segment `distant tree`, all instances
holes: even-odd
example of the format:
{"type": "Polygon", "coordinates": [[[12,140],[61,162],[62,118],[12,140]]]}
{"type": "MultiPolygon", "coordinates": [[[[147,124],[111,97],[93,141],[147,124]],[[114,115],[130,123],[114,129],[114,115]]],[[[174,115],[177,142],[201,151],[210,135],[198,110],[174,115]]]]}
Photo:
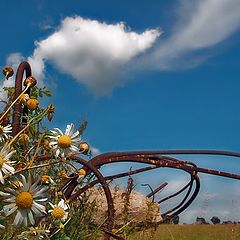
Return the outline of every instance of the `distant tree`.
{"type": "Polygon", "coordinates": [[[179,215],[174,215],[173,217],[165,219],[163,223],[168,224],[179,224],[179,215]]]}
{"type": "Polygon", "coordinates": [[[196,220],[196,222],[194,223],[199,224],[208,224],[205,219],[206,218],[201,217],[197,217],[196,220]]]}
{"type": "Polygon", "coordinates": [[[171,220],[172,223],[175,224],[179,224],[179,215],[177,215],[173,216],[173,218],[171,220]]]}
{"type": "Polygon", "coordinates": [[[216,216],[213,216],[211,219],[212,223],[215,224],[220,224],[221,220],[216,216]]]}
{"type": "Polygon", "coordinates": [[[223,224],[233,224],[233,222],[229,220],[227,221],[223,221],[222,225],[223,224]]]}

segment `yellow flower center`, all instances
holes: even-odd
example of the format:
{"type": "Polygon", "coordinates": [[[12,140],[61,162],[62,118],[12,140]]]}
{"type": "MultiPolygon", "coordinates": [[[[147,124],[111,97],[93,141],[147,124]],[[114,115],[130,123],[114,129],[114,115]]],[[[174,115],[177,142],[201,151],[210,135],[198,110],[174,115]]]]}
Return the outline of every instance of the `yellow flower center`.
{"type": "Polygon", "coordinates": [[[5,159],[5,158],[0,155],[0,167],[1,169],[3,165],[6,160],[5,159]]]}
{"type": "Polygon", "coordinates": [[[4,127],[0,125],[0,135],[4,133],[4,127]]]}
{"type": "Polygon", "coordinates": [[[31,194],[28,192],[21,192],[21,193],[17,195],[15,202],[18,207],[22,209],[26,209],[31,208],[33,202],[33,198],[31,194]]]}
{"type": "Polygon", "coordinates": [[[58,138],[58,146],[62,148],[67,148],[71,146],[71,142],[72,142],[70,137],[66,135],[62,135],[62,136],[58,138]]]}
{"type": "Polygon", "coordinates": [[[51,214],[52,214],[53,217],[57,219],[62,219],[64,216],[65,212],[63,208],[59,206],[55,207],[54,208],[51,214]]]}

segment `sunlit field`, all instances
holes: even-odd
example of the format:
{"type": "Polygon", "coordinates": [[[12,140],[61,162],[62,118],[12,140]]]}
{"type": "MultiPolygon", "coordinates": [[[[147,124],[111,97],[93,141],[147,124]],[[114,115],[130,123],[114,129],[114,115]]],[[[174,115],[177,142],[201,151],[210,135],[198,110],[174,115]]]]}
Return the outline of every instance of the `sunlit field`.
{"type": "Polygon", "coordinates": [[[145,231],[141,231],[133,234],[125,239],[132,240],[136,240],[134,239],[143,240],[151,240],[149,239],[158,240],[235,240],[240,239],[240,224],[235,224],[223,225],[218,225],[160,225],[156,231],[152,230],[145,231]]]}

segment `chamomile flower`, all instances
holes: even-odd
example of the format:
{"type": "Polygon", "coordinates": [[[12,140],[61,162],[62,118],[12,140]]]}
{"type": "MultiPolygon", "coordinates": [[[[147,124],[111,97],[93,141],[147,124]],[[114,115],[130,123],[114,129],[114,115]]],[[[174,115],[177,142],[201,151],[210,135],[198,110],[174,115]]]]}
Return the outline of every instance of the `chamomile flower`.
{"type": "Polygon", "coordinates": [[[10,159],[15,152],[16,151],[9,151],[7,145],[5,145],[1,148],[0,153],[0,181],[3,185],[4,184],[4,180],[3,173],[4,175],[13,174],[15,171],[15,169],[10,165],[16,162],[14,161],[10,161],[10,159]]]}
{"type": "Polygon", "coordinates": [[[2,201],[9,204],[3,206],[3,211],[6,217],[12,214],[16,211],[15,219],[14,220],[13,225],[19,225],[23,224],[24,226],[33,225],[36,223],[34,217],[41,216],[46,214],[45,207],[48,198],[45,197],[45,192],[47,189],[47,187],[43,187],[39,184],[41,179],[33,183],[30,175],[29,174],[27,181],[24,175],[20,175],[22,184],[23,186],[16,189],[12,188],[6,188],[4,192],[0,192],[0,196],[7,198],[2,201]]]}
{"type": "Polygon", "coordinates": [[[63,199],[61,199],[59,203],[57,205],[53,205],[53,204],[49,202],[49,203],[52,208],[47,212],[51,213],[52,217],[56,219],[57,220],[65,221],[66,220],[68,216],[68,211],[67,213],[68,207],[65,203],[63,199]]]}
{"type": "Polygon", "coordinates": [[[79,131],[73,132],[74,125],[72,124],[68,125],[64,134],[60,129],[56,128],[55,127],[55,131],[51,131],[52,135],[48,136],[51,140],[49,144],[49,146],[52,150],[57,158],[59,155],[63,158],[67,156],[71,153],[73,154],[78,152],[79,151],[78,147],[77,147],[80,141],[79,135],[79,131]]]}
{"type": "Polygon", "coordinates": [[[5,142],[9,137],[9,135],[12,131],[12,127],[10,124],[6,126],[5,127],[1,125],[0,126],[0,142],[5,142]]]}

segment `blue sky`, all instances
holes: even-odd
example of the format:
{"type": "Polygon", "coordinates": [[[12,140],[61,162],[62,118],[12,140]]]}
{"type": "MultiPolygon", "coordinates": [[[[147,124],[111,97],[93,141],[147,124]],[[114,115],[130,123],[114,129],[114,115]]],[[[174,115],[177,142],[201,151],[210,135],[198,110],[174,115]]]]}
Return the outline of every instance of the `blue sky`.
{"type": "MultiPolygon", "coordinates": [[[[1,5],[0,25],[2,30],[0,59],[1,65],[10,64],[15,66],[24,59],[29,61],[40,84],[45,85],[52,91],[54,96],[50,100],[56,107],[55,117],[50,126],[63,128],[71,122],[77,125],[84,118],[90,122],[83,137],[101,152],[118,151],[170,149],[217,149],[239,151],[240,117],[239,105],[240,99],[239,91],[240,59],[240,4],[238,0],[220,0],[188,1],[184,0],[156,1],[60,1],[33,0],[22,3],[18,1],[2,0],[1,5]]],[[[239,186],[237,181],[202,175],[202,194],[191,207],[181,217],[182,221],[193,222],[198,214],[208,219],[213,215],[218,215],[223,219],[233,218],[237,221],[240,211],[239,206],[239,186]]],[[[239,163],[238,159],[203,156],[182,156],[197,162],[198,166],[209,167],[239,173],[239,163]]],[[[162,170],[159,178],[156,182],[157,173],[147,177],[149,182],[154,186],[168,180],[170,189],[186,181],[182,174],[172,170],[162,170]]],[[[13,79],[1,84],[6,86],[13,84],[13,79]]],[[[137,178],[137,182],[144,181],[144,176],[137,178]]],[[[105,169],[106,173],[116,170],[105,169]]]]}

